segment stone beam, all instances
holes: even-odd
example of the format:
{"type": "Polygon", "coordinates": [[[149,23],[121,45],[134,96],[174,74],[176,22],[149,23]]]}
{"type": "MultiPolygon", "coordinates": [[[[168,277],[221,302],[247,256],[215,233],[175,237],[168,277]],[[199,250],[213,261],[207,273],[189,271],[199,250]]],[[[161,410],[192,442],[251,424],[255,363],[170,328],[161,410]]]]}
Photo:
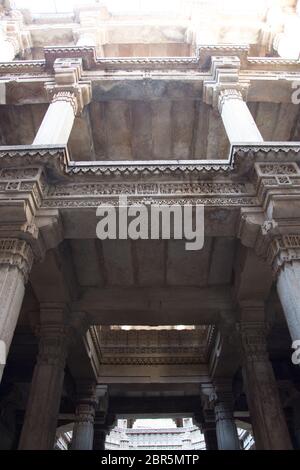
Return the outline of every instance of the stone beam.
{"type": "Polygon", "coordinates": [[[229,287],[209,288],[138,288],[128,288],[124,289],[112,288],[101,289],[97,288],[88,288],[83,291],[80,299],[72,303],[72,310],[88,312],[91,324],[99,324],[154,325],[161,324],[165,325],[188,324],[214,324],[220,322],[220,311],[232,309],[231,293],[229,287]]]}

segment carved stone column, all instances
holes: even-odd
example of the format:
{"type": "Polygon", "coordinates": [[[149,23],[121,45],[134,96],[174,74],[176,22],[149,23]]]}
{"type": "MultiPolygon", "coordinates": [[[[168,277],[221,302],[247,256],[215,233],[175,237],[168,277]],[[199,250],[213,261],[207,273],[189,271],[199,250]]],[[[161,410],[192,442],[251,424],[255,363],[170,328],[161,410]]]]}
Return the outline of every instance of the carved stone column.
{"type": "Polygon", "coordinates": [[[288,59],[292,59],[297,60],[300,56],[300,19],[299,2],[296,7],[295,13],[292,15],[282,15],[284,20],[283,31],[275,35],[273,45],[275,50],[277,50],[279,56],[288,59]]]}
{"type": "Polygon", "coordinates": [[[93,446],[93,450],[105,450],[105,443],[107,434],[109,429],[108,429],[107,425],[103,422],[101,418],[99,419],[96,414],[96,417],[94,427],[94,435],[93,446]]]}
{"type": "Polygon", "coordinates": [[[65,306],[60,304],[48,304],[41,307],[41,323],[39,331],[40,340],[39,343],[39,350],[32,381],[26,410],[24,423],[18,449],[45,450],[53,449],[54,445],[56,429],[63,384],[66,359],[71,336],[70,328],[67,322],[67,314],[65,306]]]}
{"type": "Polygon", "coordinates": [[[46,85],[46,89],[50,97],[51,102],[35,138],[33,142],[34,145],[66,145],[68,141],[74,122],[76,115],[81,113],[85,105],[90,101],[91,95],[91,88],[90,83],[81,81],[82,67],[82,63],[81,59],[56,59],[54,63],[55,78],[55,82],[46,85]]]}
{"type": "MultiPolygon", "coordinates": [[[[271,363],[268,356],[265,330],[265,326],[263,322],[243,322],[239,326],[241,338],[243,357],[243,373],[248,403],[255,439],[256,449],[274,450],[279,449],[291,449],[292,447],[286,422],[280,400],[278,388],[271,363]]],[[[264,312],[262,312],[262,319],[264,316],[264,312]]]]}
{"type": "Polygon", "coordinates": [[[75,118],[77,110],[77,102],[74,94],[68,91],[60,91],[54,95],[35,138],[33,142],[34,145],[66,145],[68,142],[75,118]]]}
{"type": "MultiPolygon", "coordinates": [[[[0,239],[0,338],[6,356],[9,350],[19,315],[25,291],[25,287],[33,262],[33,253],[28,243],[22,240],[5,238],[7,239],[0,239]]],[[[3,368],[1,366],[0,371],[0,383],[2,376],[3,368]]]]}
{"type": "Polygon", "coordinates": [[[231,382],[226,380],[227,381],[218,381],[215,385],[215,407],[216,433],[219,450],[240,450],[240,444],[234,419],[233,412],[232,397],[231,382]]]}
{"type": "Polygon", "coordinates": [[[263,139],[259,131],[248,107],[244,100],[241,92],[235,89],[227,89],[220,92],[218,104],[218,108],[230,143],[239,142],[263,142],[263,139]]]}
{"type": "Polygon", "coordinates": [[[73,450],[89,450],[93,449],[94,430],[95,408],[97,403],[96,392],[96,387],[95,383],[89,383],[83,382],[78,384],[78,397],[76,409],[76,421],[74,427],[71,448],[73,450]]]}
{"type": "Polygon", "coordinates": [[[206,446],[206,450],[218,450],[218,443],[216,431],[216,424],[212,422],[207,422],[202,425],[202,432],[204,435],[205,442],[206,446]]]}
{"type": "Polygon", "coordinates": [[[300,340],[300,235],[284,235],[284,236],[274,239],[270,245],[268,255],[269,262],[272,264],[274,274],[277,278],[277,290],[284,312],[285,316],[292,340],[300,340]]]}
{"type": "Polygon", "coordinates": [[[235,56],[229,56],[223,57],[215,56],[211,58],[211,78],[204,81],[203,88],[203,100],[219,110],[230,143],[239,142],[262,142],[263,140],[249,109],[245,101],[249,84],[243,80],[242,84],[239,79],[239,71],[241,66],[239,58],[235,56]]]}
{"type": "Polygon", "coordinates": [[[97,390],[98,406],[96,412],[94,427],[94,433],[93,450],[105,450],[105,444],[106,436],[109,431],[114,420],[114,417],[107,415],[108,409],[108,387],[105,385],[98,385],[97,390]]]}

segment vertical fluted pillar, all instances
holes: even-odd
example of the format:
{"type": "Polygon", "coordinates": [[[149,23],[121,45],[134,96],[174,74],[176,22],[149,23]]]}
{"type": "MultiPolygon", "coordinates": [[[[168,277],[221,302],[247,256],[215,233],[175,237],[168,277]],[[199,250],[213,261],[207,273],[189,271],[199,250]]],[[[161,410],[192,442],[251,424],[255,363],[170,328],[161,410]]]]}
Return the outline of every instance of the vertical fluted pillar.
{"type": "Polygon", "coordinates": [[[64,378],[64,372],[69,343],[71,338],[71,333],[67,318],[67,313],[64,305],[58,304],[48,304],[41,307],[41,322],[39,330],[39,350],[32,381],[26,410],[24,423],[19,444],[19,449],[45,450],[53,449],[54,445],[57,422],[64,378]]]}
{"type": "Polygon", "coordinates": [[[230,381],[218,381],[215,385],[215,404],[214,409],[215,413],[216,429],[217,441],[219,450],[240,450],[240,445],[233,413],[232,394],[231,385],[230,381]]]}
{"type": "Polygon", "coordinates": [[[55,93],[41,124],[33,143],[35,145],[67,145],[69,138],[74,122],[77,109],[77,102],[73,93],[69,91],[61,91],[56,93],[55,93]]]}
{"type": "Polygon", "coordinates": [[[218,444],[216,430],[216,424],[214,423],[204,423],[201,428],[201,430],[204,436],[206,446],[206,450],[218,450],[218,444]]]}
{"type": "Polygon", "coordinates": [[[292,234],[282,236],[274,239],[270,244],[268,251],[268,260],[272,267],[274,275],[277,281],[277,290],[288,326],[291,337],[293,341],[300,340],[300,235],[292,234]]]}
{"type": "Polygon", "coordinates": [[[243,355],[243,373],[248,403],[253,429],[255,439],[256,449],[274,450],[283,449],[291,449],[292,447],[287,425],[280,400],[279,393],[272,366],[268,357],[265,326],[263,322],[244,322],[239,325],[240,330],[243,355]]]}
{"type": "MultiPolygon", "coordinates": [[[[5,238],[7,239],[0,239],[0,334],[1,348],[2,362],[5,362],[17,323],[24,296],[25,287],[33,262],[33,253],[28,243],[22,240],[5,238]]],[[[3,363],[0,368],[0,383],[1,381],[4,365],[3,363]]]]}
{"type": "Polygon", "coordinates": [[[96,384],[89,382],[82,382],[77,385],[77,395],[76,418],[73,433],[71,447],[72,450],[89,450],[93,449],[94,431],[95,408],[97,403],[96,394],[96,384]]]}
{"type": "Polygon", "coordinates": [[[230,143],[239,142],[263,142],[263,139],[260,133],[248,107],[244,100],[241,92],[235,89],[228,89],[220,92],[218,103],[218,108],[230,143]]]}

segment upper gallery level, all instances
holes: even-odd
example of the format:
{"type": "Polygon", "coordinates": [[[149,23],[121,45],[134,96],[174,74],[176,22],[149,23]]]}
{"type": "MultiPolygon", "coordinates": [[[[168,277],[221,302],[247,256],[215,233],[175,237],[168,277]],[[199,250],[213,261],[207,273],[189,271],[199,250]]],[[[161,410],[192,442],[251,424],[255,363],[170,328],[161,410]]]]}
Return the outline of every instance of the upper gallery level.
{"type": "Polygon", "coordinates": [[[13,2],[2,0],[0,7],[0,116],[1,122],[0,145],[68,144],[72,159],[76,161],[103,160],[207,160],[227,159],[231,143],[235,142],[300,141],[299,96],[298,89],[300,80],[300,3],[292,0],[243,2],[212,0],[162,2],[130,1],[126,3],[114,0],[90,3],[82,1],[80,6],[74,6],[71,0],[60,2],[51,1],[43,2],[20,0],[13,2]],[[62,93],[75,115],[61,120],[68,136],[46,139],[45,130],[57,115],[57,110],[63,104],[52,106],[54,101],[63,101],[62,93]],[[44,133],[37,133],[44,121],[44,133]]]}

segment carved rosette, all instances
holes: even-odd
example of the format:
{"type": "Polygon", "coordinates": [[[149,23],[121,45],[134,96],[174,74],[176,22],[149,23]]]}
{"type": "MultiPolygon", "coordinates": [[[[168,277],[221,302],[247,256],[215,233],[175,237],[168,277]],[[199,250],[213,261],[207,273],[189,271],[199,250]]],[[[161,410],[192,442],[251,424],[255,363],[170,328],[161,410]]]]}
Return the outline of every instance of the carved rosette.
{"type": "Polygon", "coordinates": [[[242,346],[244,357],[246,361],[259,362],[265,362],[269,360],[267,348],[266,337],[266,332],[267,328],[265,324],[261,322],[246,322],[239,324],[239,329],[240,333],[242,346]]]}
{"type": "Polygon", "coordinates": [[[24,278],[24,282],[27,282],[29,274],[33,265],[34,257],[32,250],[30,246],[26,241],[17,239],[9,238],[4,239],[0,239],[0,265],[4,265],[18,268],[22,274],[24,278]]]}

